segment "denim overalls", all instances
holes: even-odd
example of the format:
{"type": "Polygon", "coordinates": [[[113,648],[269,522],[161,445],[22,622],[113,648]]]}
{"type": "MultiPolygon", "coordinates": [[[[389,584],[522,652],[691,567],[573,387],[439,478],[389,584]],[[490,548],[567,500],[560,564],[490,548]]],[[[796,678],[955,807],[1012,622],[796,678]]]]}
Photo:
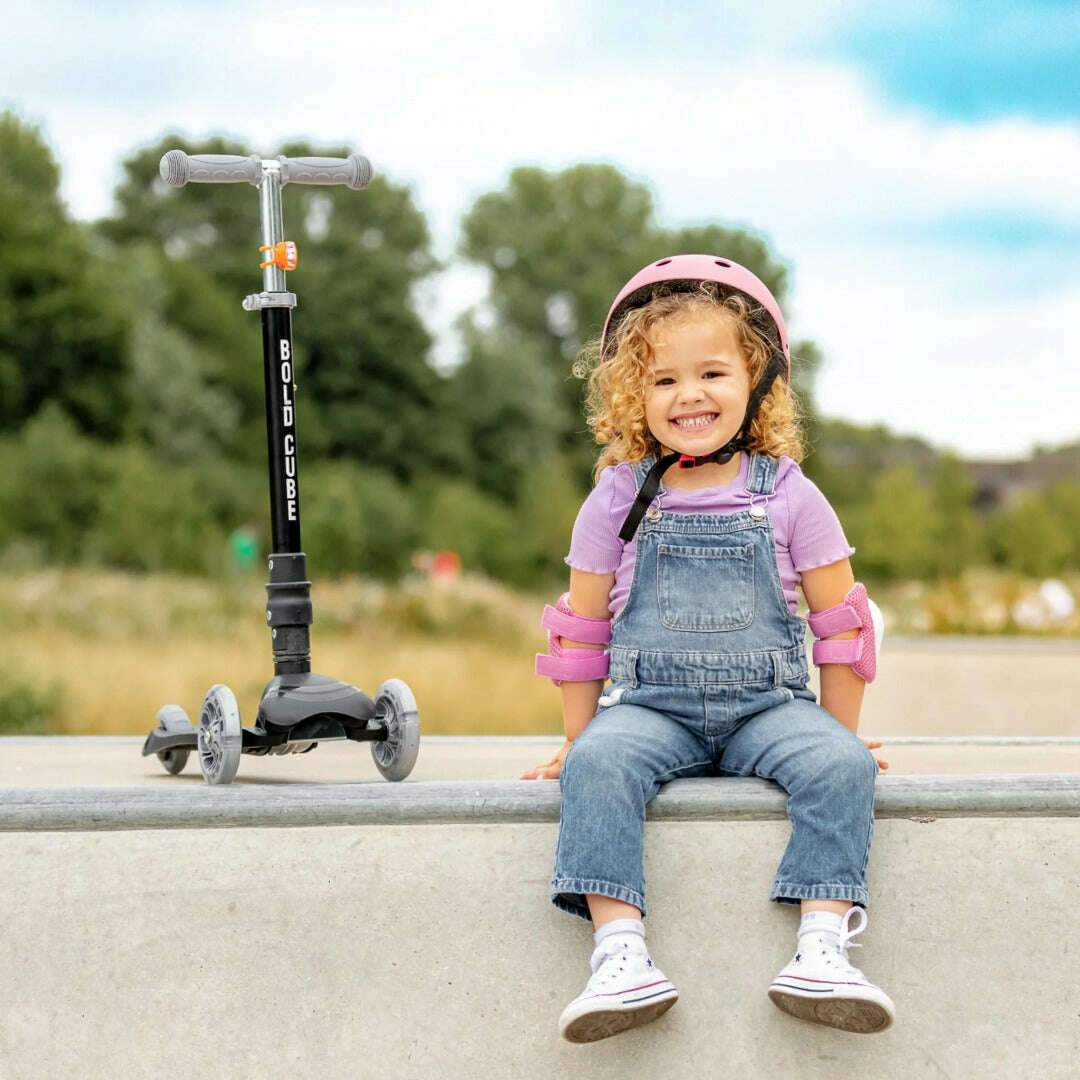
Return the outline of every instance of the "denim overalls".
{"type": "MultiPolygon", "coordinates": [[[[866,871],[874,825],[873,802],[877,764],[867,746],[819,705],[808,685],[804,621],[790,612],[782,591],[767,504],[773,494],[778,462],[769,456],[753,454],[748,469],[746,510],[730,515],[673,513],[663,510],[664,487],[639,525],[633,580],[627,602],[612,623],[610,683],[593,718],[566,755],[561,775],[562,809],[550,898],[562,910],[588,918],[585,894],[598,894],[622,900],[646,912],[643,858],[645,809],[662,784],[678,777],[709,775],[755,775],[776,781],[787,791],[792,833],[771,890],[770,899],[789,904],[804,899],[837,899],[867,906],[866,871]]],[[[635,466],[638,487],[655,459],[647,458],[635,466]]]]}

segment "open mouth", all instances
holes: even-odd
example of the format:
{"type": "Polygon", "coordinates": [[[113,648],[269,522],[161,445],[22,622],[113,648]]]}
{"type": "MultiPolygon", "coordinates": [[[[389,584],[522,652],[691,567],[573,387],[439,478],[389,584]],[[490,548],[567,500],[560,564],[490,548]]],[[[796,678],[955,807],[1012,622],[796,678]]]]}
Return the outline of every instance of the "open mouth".
{"type": "Polygon", "coordinates": [[[684,417],[672,419],[671,423],[680,430],[690,432],[703,430],[710,427],[718,419],[719,413],[708,413],[690,417],[684,417]]]}

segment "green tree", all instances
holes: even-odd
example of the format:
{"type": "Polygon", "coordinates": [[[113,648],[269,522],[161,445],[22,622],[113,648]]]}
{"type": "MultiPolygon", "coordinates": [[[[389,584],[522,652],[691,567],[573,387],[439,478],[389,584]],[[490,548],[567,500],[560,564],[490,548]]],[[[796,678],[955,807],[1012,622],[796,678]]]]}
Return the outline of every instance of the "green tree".
{"type": "Polygon", "coordinates": [[[792,389],[799,403],[803,420],[803,428],[806,453],[801,466],[808,476],[819,481],[818,466],[819,450],[821,439],[822,422],[818,412],[816,394],[816,382],[824,361],[824,356],[820,348],[812,341],[800,340],[790,345],[792,369],[791,378],[792,389]]]}
{"type": "Polygon", "coordinates": [[[934,552],[934,568],[939,576],[958,577],[963,570],[981,561],[983,555],[981,525],[973,509],[974,484],[960,459],[953,454],[946,454],[940,460],[933,473],[931,492],[936,521],[931,533],[934,552]]]}
{"type": "Polygon", "coordinates": [[[1049,485],[1046,489],[1046,497],[1048,504],[1054,508],[1055,515],[1069,539],[1069,548],[1067,559],[1069,569],[1080,570],[1080,482],[1073,480],[1061,480],[1049,485]]]}
{"type": "MultiPolygon", "coordinates": [[[[377,176],[363,193],[339,187],[287,186],[282,193],[287,236],[298,243],[301,264],[289,279],[300,300],[294,319],[297,365],[299,434],[305,456],[348,456],[406,478],[422,467],[457,468],[445,380],[426,362],[431,340],[412,299],[418,282],[439,267],[431,253],[429,230],[408,189],[377,176]]],[[[238,318],[246,318],[251,345],[232,354],[213,349],[222,368],[214,374],[242,404],[246,415],[261,410],[262,370],[257,316],[239,314],[242,296],[261,290],[258,196],[247,184],[165,186],[156,173],[161,155],[175,147],[191,153],[245,154],[249,148],[224,139],[192,141],[168,135],[153,146],[142,149],[125,162],[125,179],[116,193],[119,215],[101,225],[104,232],[121,246],[146,238],[188,269],[175,277],[164,307],[168,320],[197,342],[207,333],[208,298],[201,294],[197,307],[188,308],[188,288],[197,282],[194,270],[210,275],[238,318]]],[[[274,151],[289,156],[344,156],[344,149],[289,142],[274,151]]]]}
{"type": "MultiPolygon", "coordinates": [[[[244,416],[241,393],[219,377],[226,334],[216,342],[197,339],[170,319],[166,309],[172,287],[169,261],[146,241],[130,245],[117,262],[116,281],[121,284],[131,308],[129,396],[131,404],[127,433],[167,461],[185,462],[204,457],[250,457],[263,451],[262,441],[256,438],[264,423],[261,407],[255,417],[248,397],[248,413],[244,416]]],[[[203,274],[197,283],[216,297],[221,294],[203,274]]],[[[257,353],[253,355],[251,367],[257,370],[257,353]]]]}
{"type": "Polygon", "coordinates": [[[9,541],[19,536],[33,543],[46,561],[79,562],[87,558],[87,539],[96,526],[101,498],[113,478],[101,446],[78,431],[71,416],[56,402],[49,402],[15,435],[0,441],[0,538],[9,541]]]}
{"type": "Polygon", "coordinates": [[[1075,542],[1065,521],[1057,512],[1046,490],[1025,492],[1013,502],[991,513],[987,528],[990,551],[994,562],[1031,577],[1044,577],[1059,574],[1069,566],[1075,542]]]}
{"type": "Polygon", "coordinates": [[[301,479],[303,541],[311,573],[317,575],[360,573],[383,580],[394,580],[409,569],[411,556],[421,540],[418,509],[412,493],[387,471],[361,467],[346,461],[324,461],[311,468],[301,479]]]}
{"type": "Polygon", "coordinates": [[[419,494],[418,502],[423,523],[422,547],[433,550],[450,549],[458,553],[466,570],[478,570],[499,578],[513,578],[521,560],[520,540],[511,510],[501,502],[465,483],[450,480],[428,477],[419,494]]]}
{"type": "Polygon", "coordinates": [[[781,301],[786,289],[786,270],[771,258],[763,241],[745,232],[713,225],[665,230],[656,224],[650,190],[608,165],[581,164],[556,173],[529,166],[513,170],[505,189],[480,196],[463,221],[460,252],[466,259],[484,266],[490,273],[489,305],[494,317],[491,351],[499,350],[498,336],[532,342],[558,384],[559,448],[572,452],[580,484],[587,484],[595,451],[585,433],[582,405],[584,386],[567,375],[583,342],[599,335],[611,303],[622,284],[648,261],[676,252],[721,252],[754,270],[781,301]]]}
{"type": "Polygon", "coordinates": [[[189,573],[212,573],[222,570],[226,548],[226,531],[215,518],[213,503],[204,497],[200,474],[191,465],[159,462],[137,444],[131,443],[113,448],[106,458],[109,480],[101,489],[95,516],[95,526],[87,540],[87,551],[96,561],[133,570],[157,572],[171,569],[189,573]]]}
{"type": "Polygon", "coordinates": [[[899,466],[884,471],[873,479],[866,501],[845,516],[845,524],[848,537],[857,550],[856,559],[859,574],[883,580],[925,578],[935,567],[935,535],[940,528],[930,493],[918,480],[915,470],[909,466],[899,466]]]}
{"type": "Polygon", "coordinates": [[[122,308],[87,231],[68,220],[59,193],[59,170],[39,130],[7,111],[0,113],[0,296],[0,431],[18,428],[50,401],[56,402],[83,431],[105,439],[119,438],[128,409],[125,361],[127,326],[122,308]]]}
{"type": "Polygon", "coordinates": [[[517,515],[517,533],[522,555],[521,580],[523,584],[548,584],[565,587],[570,571],[563,560],[569,549],[572,530],[582,499],[571,456],[564,454],[537,461],[524,477],[517,515]]]}
{"type": "Polygon", "coordinates": [[[479,488],[509,503],[518,500],[523,478],[539,461],[553,456],[562,420],[558,405],[559,387],[535,340],[524,336],[514,328],[482,332],[468,313],[458,323],[465,345],[465,359],[451,375],[451,408],[458,425],[454,435],[461,440],[462,474],[479,488]]]}
{"type": "Polygon", "coordinates": [[[815,424],[815,446],[811,466],[807,471],[839,510],[846,512],[864,503],[872,486],[882,473],[894,468],[909,467],[920,482],[929,483],[941,456],[930,445],[917,438],[897,435],[884,425],[862,426],[836,419],[816,419],[815,424]]]}

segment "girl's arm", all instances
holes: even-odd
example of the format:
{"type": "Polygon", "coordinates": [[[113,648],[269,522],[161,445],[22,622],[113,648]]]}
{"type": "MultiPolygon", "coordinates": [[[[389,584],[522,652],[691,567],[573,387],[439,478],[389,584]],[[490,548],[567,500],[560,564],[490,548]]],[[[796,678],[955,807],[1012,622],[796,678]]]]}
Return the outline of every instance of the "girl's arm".
{"type": "MultiPolygon", "coordinates": [[[[821,705],[842,724],[857,734],[865,683],[848,664],[824,664],[820,668],[821,705]]],[[[854,584],[854,578],[849,559],[845,558],[837,562],[803,572],[801,586],[811,612],[820,612],[841,603],[854,584]]],[[[859,634],[857,628],[834,635],[829,640],[853,639],[859,634]]]]}
{"type": "MultiPolygon", "coordinates": [[[[563,761],[572,743],[581,733],[595,714],[604,683],[602,679],[580,682],[563,682],[561,686],[564,728],[567,740],[552,760],[523,774],[522,779],[555,779],[560,775],[563,761]]],[[[587,617],[605,619],[610,617],[609,600],[615,577],[614,573],[596,574],[571,568],[569,603],[575,613],[587,617]]],[[[604,649],[602,645],[578,642],[562,637],[561,644],[564,649],[604,649]]]]}
{"type": "MultiPolygon", "coordinates": [[[[603,619],[611,617],[609,602],[615,578],[614,573],[596,574],[571,568],[569,603],[575,613],[587,617],[603,619]]],[[[563,682],[561,686],[563,707],[564,728],[568,744],[578,737],[595,714],[604,683],[603,679],[585,682],[563,682]]],[[[602,645],[575,642],[564,638],[562,642],[563,648],[604,649],[602,645]]]]}

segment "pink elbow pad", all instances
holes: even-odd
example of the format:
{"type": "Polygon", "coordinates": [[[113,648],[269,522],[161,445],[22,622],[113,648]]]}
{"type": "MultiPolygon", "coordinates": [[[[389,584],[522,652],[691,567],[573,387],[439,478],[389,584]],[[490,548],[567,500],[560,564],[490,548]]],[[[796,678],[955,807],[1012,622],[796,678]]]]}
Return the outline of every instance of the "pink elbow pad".
{"type": "Polygon", "coordinates": [[[816,665],[831,664],[849,664],[858,675],[868,683],[873,681],[876,675],[877,661],[884,630],[884,620],[879,608],[868,596],[864,585],[857,582],[840,604],[821,612],[810,614],[808,622],[816,638],[824,638],[853,629],[861,630],[856,638],[837,641],[817,640],[813,647],[813,660],[816,665]]]}
{"type": "Polygon", "coordinates": [[[549,654],[535,654],[535,674],[551,678],[556,686],[565,681],[589,681],[608,678],[610,659],[607,651],[570,649],[563,649],[561,643],[563,637],[590,644],[608,644],[611,638],[610,619],[598,619],[577,615],[569,605],[568,594],[563,594],[555,607],[546,605],[541,620],[541,625],[548,630],[549,654]]]}

